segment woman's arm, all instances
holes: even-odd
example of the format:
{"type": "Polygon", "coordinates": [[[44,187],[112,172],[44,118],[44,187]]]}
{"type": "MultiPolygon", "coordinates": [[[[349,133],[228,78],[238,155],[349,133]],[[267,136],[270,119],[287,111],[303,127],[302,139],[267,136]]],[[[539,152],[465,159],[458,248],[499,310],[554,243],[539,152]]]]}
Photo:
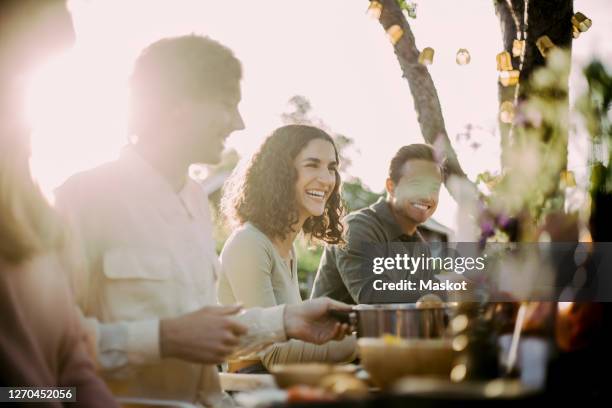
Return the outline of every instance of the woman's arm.
{"type": "Polygon", "coordinates": [[[242,229],[228,239],[221,254],[221,280],[226,278],[229,288],[220,285],[218,296],[220,303],[228,303],[226,299],[230,296],[224,290],[230,290],[237,302],[242,303],[246,308],[257,307],[269,307],[277,305],[272,284],[273,257],[270,246],[255,232],[246,229],[242,229]]]}
{"type": "Polygon", "coordinates": [[[260,353],[262,364],[269,370],[273,365],[284,364],[314,362],[348,363],[354,360],[357,356],[356,338],[353,334],[340,341],[332,341],[322,345],[317,345],[297,340],[289,340],[288,342],[275,344],[260,353]]]}

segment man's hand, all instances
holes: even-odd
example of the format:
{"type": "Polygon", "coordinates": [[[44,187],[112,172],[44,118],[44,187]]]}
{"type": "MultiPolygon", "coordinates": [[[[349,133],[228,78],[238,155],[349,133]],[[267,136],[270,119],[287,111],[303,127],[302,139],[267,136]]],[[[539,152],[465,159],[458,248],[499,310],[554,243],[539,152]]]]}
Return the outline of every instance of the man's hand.
{"type": "Polygon", "coordinates": [[[349,325],[341,323],[336,319],[330,315],[329,311],[333,310],[344,311],[348,312],[352,310],[352,306],[323,297],[314,299],[295,305],[286,305],[284,313],[284,320],[285,330],[288,338],[293,338],[317,344],[322,344],[331,340],[341,340],[349,331],[349,325]]]}
{"type": "Polygon", "coordinates": [[[174,318],[160,320],[160,349],[162,358],[171,357],[202,364],[220,364],[234,352],[240,341],[239,337],[247,333],[247,327],[233,320],[230,316],[235,315],[243,308],[239,305],[234,306],[215,306],[205,307],[197,311],[174,318]]]}

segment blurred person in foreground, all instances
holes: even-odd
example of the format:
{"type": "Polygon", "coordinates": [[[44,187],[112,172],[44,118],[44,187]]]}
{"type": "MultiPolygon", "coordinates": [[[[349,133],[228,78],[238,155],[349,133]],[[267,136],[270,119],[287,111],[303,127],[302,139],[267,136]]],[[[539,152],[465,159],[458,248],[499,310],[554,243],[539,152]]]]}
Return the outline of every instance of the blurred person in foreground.
{"type": "MultiPolygon", "coordinates": [[[[64,0],[43,2],[33,1],[5,1],[0,4],[0,277],[0,386],[21,387],[75,387],[78,405],[90,407],[112,407],[117,405],[108,389],[96,375],[94,365],[87,352],[87,345],[66,277],[65,266],[58,256],[66,242],[66,233],[59,217],[51,208],[32,179],[29,169],[29,130],[24,120],[23,106],[25,74],[55,51],[69,45],[73,39],[72,24],[64,0]]],[[[62,406],[61,402],[40,402],[45,406],[62,406]]]]}
{"type": "Polygon", "coordinates": [[[374,274],[372,270],[372,261],[374,257],[394,257],[399,252],[405,252],[414,257],[429,253],[426,243],[417,227],[431,217],[437,208],[443,175],[442,165],[437,161],[435,151],[429,144],[411,144],[400,148],[391,160],[386,186],[387,195],[368,207],[351,213],[343,219],[346,226],[345,237],[346,245],[326,245],[313,286],[312,297],[326,296],[348,303],[402,303],[414,302],[428,293],[418,290],[413,292],[405,291],[378,291],[374,289],[374,280],[396,283],[404,279],[416,281],[421,280],[430,280],[434,277],[432,271],[421,270],[411,276],[409,271],[387,271],[381,274],[374,274]]]}
{"type": "Polygon", "coordinates": [[[325,299],[300,304],[242,310],[240,305],[218,306],[216,292],[218,261],[215,251],[208,201],[202,187],[188,177],[189,165],[196,163],[218,163],[226,138],[234,131],[244,129],[244,124],[238,109],[240,98],[241,64],[229,49],[208,38],[190,35],[161,40],[147,47],[136,60],[131,79],[131,142],[117,160],[71,177],[56,193],[56,205],[70,223],[81,247],[83,269],[73,278],[79,304],[94,335],[97,360],[112,391],[121,396],[184,400],[215,407],[233,402],[221,392],[216,365],[227,359],[279,341],[295,338],[316,343],[342,338],[347,328],[328,316],[331,309],[347,310],[347,305],[325,299]]]}
{"type": "MultiPolygon", "coordinates": [[[[309,239],[335,244],[342,241],[342,226],[340,222],[343,209],[340,194],[341,179],[338,170],[339,157],[333,139],[324,131],[316,127],[301,125],[287,125],[276,129],[264,142],[251,159],[244,170],[235,172],[225,187],[222,201],[225,214],[235,229],[226,242],[221,255],[221,270],[218,289],[219,301],[224,304],[242,303],[247,307],[267,307],[285,304],[300,304],[302,300],[299,289],[297,259],[294,242],[301,231],[309,239]]],[[[314,345],[297,340],[276,344],[249,360],[240,360],[242,372],[269,369],[272,365],[303,362],[351,362],[356,356],[356,343],[354,337],[348,337],[340,342],[330,342],[323,345],[314,345]]]]}

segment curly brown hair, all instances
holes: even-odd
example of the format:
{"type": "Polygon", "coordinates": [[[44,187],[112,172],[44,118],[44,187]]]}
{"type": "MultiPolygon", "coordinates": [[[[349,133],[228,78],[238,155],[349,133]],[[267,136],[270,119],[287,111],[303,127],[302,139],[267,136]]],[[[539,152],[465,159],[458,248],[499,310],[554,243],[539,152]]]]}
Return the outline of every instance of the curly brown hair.
{"type": "MultiPolygon", "coordinates": [[[[250,222],[272,239],[283,239],[293,231],[292,227],[300,220],[296,202],[295,186],[298,175],[293,161],[311,140],[322,139],[333,144],[337,162],[339,158],[335,144],[331,136],[321,129],[305,125],[288,125],[276,129],[265,141],[249,162],[243,171],[236,171],[225,184],[221,206],[226,219],[236,226],[250,222]]],[[[344,212],[340,191],[341,177],[335,169],[335,186],[325,206],[324,213],[320,216],[310,216],[302,227],[303,232],[313,238],[332,244],[342,243],[343,226],[340,220],[344,212]]]]}

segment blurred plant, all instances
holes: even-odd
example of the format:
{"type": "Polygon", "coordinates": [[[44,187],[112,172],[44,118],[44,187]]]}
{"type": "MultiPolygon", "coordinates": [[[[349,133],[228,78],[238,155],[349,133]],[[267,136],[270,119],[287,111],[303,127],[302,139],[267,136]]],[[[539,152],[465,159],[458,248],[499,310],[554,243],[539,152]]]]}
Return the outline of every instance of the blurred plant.
{"type": "Polygon", "coordinates": [[[600,62],[596,60],[588,65],[583,71],[588,84],[588,90],[577,102],[578,109],[582,114],[591,139],[592,152],[591,157],[591,177],[590,184],[591,212],[589,222],[592,236],[594,241],[608,241],[612,240],[610,207],[612,207],[612,121],[610,117],[610,113],[612,98],[612,76],[600,62]]]}
{"type": "Polygon", "coordinates": [[[592,163],[598,167],[594,171],[591,188],[591,192],[598,191],[608,192],[612,191],[612,181],[610,159],[612,152],[612,122],[610,116],[612,93],[612,76],[599,61],[594,61],[585,68],[584,73],[589,87],[587,92],[578,100],[577,107],[584,117],[586,126],[593,144],[592,163]]]}
{"type": "Polygon", "coordinates": [[[298,261],[297,270],[298,268],[298,279],[300,287],[300,291],[303,299],[305,299],[309,296],[309,292],[313,285],[314,278],[323,252],[323,247],[319,245],[315,246],[301,235],[295,242],[295,248],[298,261]]]}
{"type": "Polygon", "coordinates": [[[417,5],[416,1],[399,0],[395,0],[405,16],[409,18],[416,19],[416,13],[417,5]]]}
{"type": "Polygon", "coordinates": [[[342,192],[342,196],[348,212],[354,211],[368,206],[376,202],[379,198],[383,196],[383,193],[377,193],[373,192],[363,185],[360,179],[355,178],[351,181],[343,182],[342,192]]]}
{"type": "Polygon", "coordinates": [[[537,225],[541,224],[547,214],[563,210],[565,184],[560,185],[561,176],[565,171],[567,160],[567,135],[569,123],[569,111],[567,107],[568,81],[570,63],[569,52],[555,48],[550,54],[545,67],[540,68],[534,72],[530,82],[528,97],[520,103],[514,125],[513,138],[505,153],[508,159],[501,175],[484,172],[478,175],[476,180],[483,203],[479,220],[481,228],[481,240],[496,241],[537,241],[537,225]]]}

